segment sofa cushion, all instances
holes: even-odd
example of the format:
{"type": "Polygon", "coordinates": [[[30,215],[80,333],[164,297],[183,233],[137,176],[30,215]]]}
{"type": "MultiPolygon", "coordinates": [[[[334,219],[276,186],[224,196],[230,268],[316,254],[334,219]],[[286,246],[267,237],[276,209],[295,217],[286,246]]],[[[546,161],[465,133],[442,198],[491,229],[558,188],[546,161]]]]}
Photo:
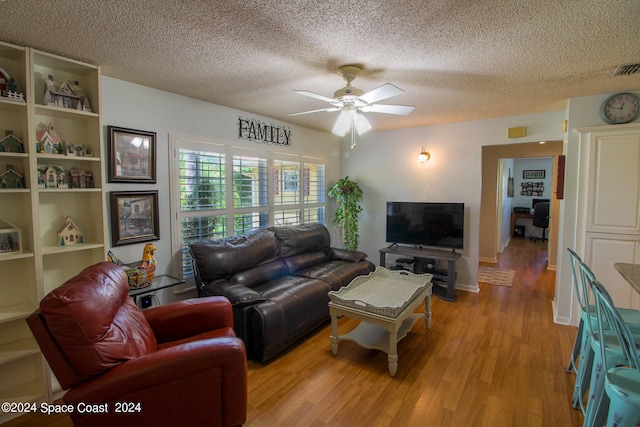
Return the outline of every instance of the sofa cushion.
{"type": "Polygon", "coordinates": [[[272,230],[280,244],[281,254],[284,258],[303,253],[326,250],[330,247],[330,237],[328,229],[323,225],[319,223],[310,223],[308,224],[302,224],[294,226],[278,227],[273,227],[269,229],[272,230]]]}
{"type": "Polygon", "coordinates": [[[340,260],[334,260],[317,264],[295,272],[298,275],[322,280],[330,284],[333,290],[338,290],[342,287],[350,284],[352,280],[359,276],[368,274],[375,270],[375,265],[369,261],[351,262],[340,260]]]}
{"type": "Polygon", "coordinates": [[[291,256],[284,259],[284,261],[288,267],[291,274],[293,274],[299,270],[314,265],[327,261],[327,256],[325,251],[313,251],[315,252],[304,253],[296,255],[291,256]]]}
{"type": "Polygon", "coordinates": [[[156,347],[156,339],[141,310],[134,305],[128,294],[129,288],[126,273],[112,262],[103,262],[87,268],[47,295],[40,303],[40,310],[54,339],[64,351],[65,356],[74,367],[80,376],[86,379],[99,374],[127,360],[136,358],[154,351],[156,347]]]}
{"type": "Polygon", "coordinates": [[[274,261],[251,268],[232,275],[229,280],[233,283],[245,286],[251,288],[257,285],[287,274],[288,274],[289,270],[286,264],[280,259],[275,261],[274,261]]]}
{"type": "Polygon", "coordinates": [[[257,265],[273,261],[279,257],[279,247],[272,231],[263,227],[241,236],[196,242],[190,245],[190,251],[191,255],[197,263],[201,280],[205,283],[218,279],[228,277],[236,273],[253,267],[257,265]]]}

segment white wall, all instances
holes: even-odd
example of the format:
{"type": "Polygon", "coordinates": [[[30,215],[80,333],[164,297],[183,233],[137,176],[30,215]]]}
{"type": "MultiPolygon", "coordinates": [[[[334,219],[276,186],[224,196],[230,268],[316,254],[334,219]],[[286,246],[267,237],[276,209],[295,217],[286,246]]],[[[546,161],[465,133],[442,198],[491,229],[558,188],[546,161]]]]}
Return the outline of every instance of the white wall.
{"type": "MultiPolygon", "coordinates": [[[[303,154],[320,154],[327,157],[327,178],[329,187],[339,178],[347,175],[359,182],[364,191],[363,211],[360,220],[361,249],[368,253],[371,260],[378,263],[378,249],[385,245],[385,204],[387,200],[424,201],[456,201],[465,203],[466,216],[464,257],[458,263],[458,283],[469,288],[477,287],[478,241],[481,179],[481,146],[547,140],[565,140],[566,167],[565,176],[565,198],[560,204],[562,221],[559,228],[558,267],[554,304],[556,322],[577,324],[579,306],[575,303],[569,267],[563,260],[567,247],[580,248],[584,236],[576,236],[575,227],[578,216],[578,171],[580,151],[576,128],[603,124],[599,114],[599,106],[610,94],[569,99],[568,111],[561,111],[371,133],[359,137],[357,146],[350,150],[348,138],[339,141],[334,135],[291,125],[293,140],[292,152],[303,154]],[[526,125],[528,137],[508,140],[507,128],[526,125]],[[427,164],[419,164],[417,158],[423,145],[432,156],[427,164]],[[567,118],[569,132],[561,133],[561,121],[567,118]]],[[[237,116],[255,117],[247,113],[110,78],[102,77],[102,112],[106,143],[106,125],[112,125],[156,132],[158,144],[158,181],[156,185],[107,184],[106,191],[117,191],[157,189],[159,193],[161,237],[156,254],[160,272],[168,272],[171,255],[168,184],[168,133],[172,132],[214,139],[224,142],[251,146],[255,144],[237,139],[237,116]]],[[[139,260],[143,244],[115,247],[116,254],[126,261],[139,260]]],[[[339,234],[329,222],[333,242],[340,242],[339,234]]],[[[333,219],[334,204],[328,199],[328,221],[333,219]]],[[[269,122],[283,124],[269,118],[254,117],[269,122]]]]}
{"type": "Polygon", "coordinates": [[[531,208],[533,198],[540,198],[551,199],[553,195],[552,182],[552,178],[553,158],[530,158],[526,159],[514,159],[515,186],[513,202],[513,206],[521,206],[531,208]],[[534,196],[522,195],[522,182],[526,183],[531,182],[542,182],[544,187],[543,196],[534,196]],[[523,179],[523,170],[545,170],[545,179],[523,179]]]}
{"type": "MultiPolygon", "coordinates": [[[[215,140],[225,143],[256,148],[271,149],[299,154],[311,154],[327,157],[327,166],[326,171],[328,184],[331,185],[340,178],[340,140],[334,135],[284,123],[236,110],[103,76],[102,81],[102,121],[104,132],[105,154],[108,146],[107,126],[111,125],[128,128],[156,132],[157,136],[157,184],[106,184],[106,191],[134,191],[159,190],[160,241],[153,242],[158,249],[155,254],[158,265],[158,273],[180,273],[170,270],[171,252],[170,230],[169,167],[168,136],[170,132],[215,140]],[[238,117],[259,119],[267,123],[290,126],[292,133],[292,146],[288,148],[276,148],[238,139],[238,117]]],[[[129,262],[135,261],[141,258],[144,243],[139,243],[111,248],[120,259],[129,262]]],[[[327,224],[332,232],[332,239],[337,240],[337,233],[332,224],[327,224]]],[[[334,212],[333,205],[329,199],[328,212],[334,212]]],[[[107,206],[110,197],[107,193],[107,206]]]]}
{"type": "Polygon", "coordinates": [[[566,116],[564,111],[555,112],[535,114],[380,132],[370,132],[358,138],[357,146],[351,150],[348,135],[342,141],[342,176],[347,175],[360,184],[364,192],[363,211],[360,217],[360,249],[368,253],[371,260],[378,263],[378,250],[385,246],[385,229],[386,223],[385,208],[387,200],[465,202],[465,236],[463,256],[457,263],[457,287],[472,289],[477,288],[478,245],[482,174],[481,161],[481,146],[486,145],[510,144],[521,142],[564,139],[561,125],[566,116]],[[528,134],[526,138],[510,139],[506,136],[509,127],[526,126],[528,134]],[[431,154],[431,159],[425,164],[418,164],[418,155],[423,145],[431,154]]]}
{"type": "Polygon", "coordinates": [[[511,219],[511,214],[513,206],[517,206],[514,203],[514,198],[508,196],[508,180],[511,176],[514,182],[513,194],[516,195],[518,189],[515,184],[514,169],[514,159],[501,159],[499,167],[502,167],[502,183],[499,187],[499,195],[498,199],[500,216],[502,219],[502,223],[499,232],[499,240],[497,243],[498,252],[503,252],[505,247],[507,246],[512,236],[511,219]]]}
{"type": "MultiPolygon", "coordinates": [[[[580,316],[580,307],[577,301],[571,281],[571,270],[568,261],[567,248],[573,248],[580,256],[584,255],[584,241],[585,235],[576,235],[576,225],[579,220],[579,209],[582,200],[577,192],[578,186],[578,173],[580,165],[580,156],[586,154],[581,152],[579,135],[574,129],[590,126],[599,126],[605,124],[599,114],[600,106],[611,94],[602,94],[601,95],[573,98],[569,100],[567,141],[565,145],[566,162],[565,169],[565,198],[562,213],[562,222],[558,255],[558,265],[562,267],[557,272],[556,283],[560,282],[563,286],[556,286],[556,293],[554,301],[556,313],[556,321],[560,323],[570,323],[577,326],[580,316]]],[[[637,95],[638,90],[634,90],[637,95]]]]}

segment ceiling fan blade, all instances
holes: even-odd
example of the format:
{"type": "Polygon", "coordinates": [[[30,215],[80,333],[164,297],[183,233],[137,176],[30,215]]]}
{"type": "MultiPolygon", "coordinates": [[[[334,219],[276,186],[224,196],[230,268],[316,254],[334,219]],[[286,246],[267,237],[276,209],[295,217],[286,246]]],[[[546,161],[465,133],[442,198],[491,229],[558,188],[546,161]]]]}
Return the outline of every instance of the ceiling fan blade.
{"type": "Polygon", "coordinates": [[[338,111],[341,109],[338,107],[329,107],[331,108],[320,109],[307,111],[303,112],[288,114],[288,116],[294,116],[307,114],[319,112],[333,112],[338,111]]]}
{"type": "Polygon", "coordinates": [[[415,106],[399,105],[370,104],[361,108],[361,111],[366,112],[370,112],[390,114],[399,115],[407,115],[411,113],[415,108],[415,106]]]}
{"type": "Polygon", "coordinates": [[[342,103],[336,99],[327,97],[316,93],[304,90],[294,90],[294,92],[303,95],[321,100],[327,102],[331,103],[333,105],[340,106],[342,103]]]}
{"type": "Polygon", "coordinates": [[[339,136],[344,136],[351,126],[351,116],[349,112],[343,110],[338,117],[336,121],[332,130],[332,133],[339,136]]]}
{"type": "Polygon", "coordinates": [[[362,95],[358,99],[363,101],[367,104],[371,104],[378,101],[402,94],[405,91],[390,83],[387,83],[362,95]]]}

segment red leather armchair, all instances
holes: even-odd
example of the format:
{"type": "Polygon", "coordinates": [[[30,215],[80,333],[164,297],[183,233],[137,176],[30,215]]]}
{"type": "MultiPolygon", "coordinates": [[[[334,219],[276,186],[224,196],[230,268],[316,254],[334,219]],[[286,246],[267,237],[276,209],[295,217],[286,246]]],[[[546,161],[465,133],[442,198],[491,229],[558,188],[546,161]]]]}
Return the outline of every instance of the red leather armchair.
{"type": "Polygon", "coordinates": [[[66,393],[62,400],[73,408],[70,416],[75,426],[231,426],[243,424],[246,420],[247,396],[247,365],[244,343],[235,335],[230,303],[225,297],[211,297],[183,301],[143,311],[136,307],[129,296],[127,278],[123,270],[111,262],[103,262],[87,268],[45,297],[40,304],[40,308],[27,318],[27,322],[52,370],[66,393]]]}

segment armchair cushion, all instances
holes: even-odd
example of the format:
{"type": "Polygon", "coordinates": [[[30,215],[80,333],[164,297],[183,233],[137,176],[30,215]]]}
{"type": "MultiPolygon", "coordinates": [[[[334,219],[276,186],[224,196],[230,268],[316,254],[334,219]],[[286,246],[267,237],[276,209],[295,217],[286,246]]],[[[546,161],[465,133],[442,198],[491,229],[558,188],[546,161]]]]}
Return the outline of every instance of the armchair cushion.
{"type": "Polygon", "coordinates": [[[126,274],[121,268],[110,262],[105,262],[95,266],[89,267],[46,296],[40,303],[40,310],[52,336],[80,377],[84,379],[90,378],[114,367],[123,362],[156,351],[156,339],[150,326],[142,313],[129,298],[126,274]]]}
{"type": "Polygon", "coordinates": [[[216,296],[196,299],[191,299],[175,302],[169,305],[156,307],[143,312],[145,317],[153,331],[159,347],[162,343],[179,341],[187,337],[192,338],[198,335],[215,331],[217,336],[234,336],[233,329],[233,314],[228,300],[224,297],[216,296]]]}

